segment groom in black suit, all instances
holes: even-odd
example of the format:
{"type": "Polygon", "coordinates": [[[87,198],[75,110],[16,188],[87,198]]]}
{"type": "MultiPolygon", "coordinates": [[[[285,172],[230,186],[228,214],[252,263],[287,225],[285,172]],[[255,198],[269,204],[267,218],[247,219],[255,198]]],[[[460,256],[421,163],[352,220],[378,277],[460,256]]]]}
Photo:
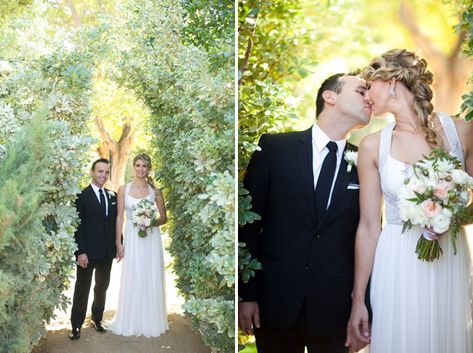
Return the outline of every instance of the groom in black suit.
{"type": "Polygon", "coordinates": [[[92,319],[94,328],[100,332],[106,332],[101,323],[106,299],[106,291],[109,284],[112,261],[116,255],[115,234],[117,210],[116,195],[103,187],[109,176],[110,170],[109,160],[104,159],[98,159],[92,165],[90,173],[92,180],[91,184],[80,193],[76,201],[77,210],[79,214],[80,222],[75,234],[75,239],[79,249],[75,253],[78,263],[71,318],[72,330],[69,335],[70,339],[75,340],[80,338],[80,331],[86,315],[88,299],[93,272],[95,268],[94,300],[92,306],[92,319]]]}
{"type": "Polygon", "coordinates": [[[261,215],[261,220],[246,225],[239,230],[239,241],[246,243],[251,255],[262,263],[262,269],[247,283],[239,282],[239,327],[248,334],[255,332],[258,353],[303,353],[306,346],[309,353],[340,353],[348,351],[344,346],[347,323],[350,315],[354,265],[354,240],[359,217],[359,187],[356,167],[349,165],[344,157],[344,152],[357,149],[346,141],[346,137],[353,129],[365,126],[369,121],[371,107],[366,95],[367,88],[365,82],[357,76],[338,74],[327,79],[319,89],[316,102],[317,121],[309,130],[262,136],[259,143],[262,150],[254,153],[249,164],[244,183],[252,198],[253,211],[261,215]]]}

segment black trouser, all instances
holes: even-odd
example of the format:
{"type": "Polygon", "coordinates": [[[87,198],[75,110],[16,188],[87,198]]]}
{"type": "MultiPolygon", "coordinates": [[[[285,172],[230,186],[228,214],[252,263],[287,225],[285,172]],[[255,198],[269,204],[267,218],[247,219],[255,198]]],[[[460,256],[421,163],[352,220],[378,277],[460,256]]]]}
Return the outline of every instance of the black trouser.
{"type": "Polygon", "coordinates": [[[94,268],[95,270],[95,276],[94,299],[92,306],[92,320],[99,323],[102,319],[106,298],[106,291],[109,285],[111,268],[113,259],[106,258],[99,260],[89,260],[88,266],[85,269],[77,265],[77,271],[71,316],[71,324],[73,328],[81,328],[86,315],[89,294],[94,268]]]}
{"type": "Polygon", "coordinates": [[[258,353],[304,353],[304,347],[307,347],[308,353],[347,353],[349,349],[344,346],[345,342],[345,337],[319,337],[311,335],[308,330],[307,326],[306,309],[304,304],[297,320],[293,327],[287,330],[283,330],[270,327],[262,321],[259,329],[255,328],[255,336],[258,353]]]}

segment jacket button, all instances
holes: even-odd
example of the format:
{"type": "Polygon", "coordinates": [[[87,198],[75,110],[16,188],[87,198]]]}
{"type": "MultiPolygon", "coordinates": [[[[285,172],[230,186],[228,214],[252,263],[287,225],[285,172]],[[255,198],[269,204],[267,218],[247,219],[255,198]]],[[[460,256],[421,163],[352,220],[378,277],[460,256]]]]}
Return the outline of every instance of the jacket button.
{"type": "Polygon", "coordinates": [[[318,239],[320,239],[320,235],[318,234],[317,233],[315,237],[318,239]]]}
{"type": "Polygon", "coordinates": [[[306,270],[306,272],[309,268],[309,266],[307,265],[305,265],[304,270],[306,270]]]}

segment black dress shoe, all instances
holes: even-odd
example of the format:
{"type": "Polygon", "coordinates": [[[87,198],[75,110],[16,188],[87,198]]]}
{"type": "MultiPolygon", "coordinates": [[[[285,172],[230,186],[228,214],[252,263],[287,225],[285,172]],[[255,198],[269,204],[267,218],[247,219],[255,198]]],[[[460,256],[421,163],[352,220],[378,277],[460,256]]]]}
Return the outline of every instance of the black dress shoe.
{"type": "Polygon", "coordinates": [[[68,337],[72,340],[78,340],[80,337],[80,329],[78,328],[73,328],[69,334],[68,337]]]}
{"type": "Polygon", "coordinates": [[[99,332],[106,332],[106,329],[102,326],[101,322],[96,322],[92,321],[92,324],[96,331],[99,332]]]}

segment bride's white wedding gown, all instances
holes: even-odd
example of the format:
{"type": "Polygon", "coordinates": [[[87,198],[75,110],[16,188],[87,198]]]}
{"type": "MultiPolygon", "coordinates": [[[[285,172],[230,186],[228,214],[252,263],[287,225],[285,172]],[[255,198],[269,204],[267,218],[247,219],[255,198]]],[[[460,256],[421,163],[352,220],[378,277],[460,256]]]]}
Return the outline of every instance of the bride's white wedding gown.
{"type": "MultiPolygon", "coordinates": [[[[126,223],[124,235],[124,241],[125,255],[123,261],[117,311],[112,326],[112,332],[119,335],[129,336],[133,335],[138,336],[155,337],[165,332],[168,328],[165,300],[165,285],[163,251],[160,231],[158,227],[152,228],[152,231],[148,230],[148,234],[144,239],[138,236],[138,228],[133,225],[132,214],[134,207],[143,199],[137,199],[129,195],[130,183],[125,187],[125,199],[126,223]]],[[[149,194],[146,198],[154,203],[155,197],[154,191],[149,185],[149,194]]]]}
{"type": "MultiPolygon", "coordinates": [[[[470,257],[466,236],[462,233],[457,238],[457,255],[454,254],[450,236],[442,236],[439,242],[444,254],[439,259],[430,263],[419,260],[414,252],[421,232],[418,226],[402,234],[402,223],[399,216],[398,195],[404,179],[412,171],[410,166],[391,157],[390,153],[392,133],[394,122],[382,131],[379,155],[380,177],[384,197],[387,224],[383,229],[377,245],[371,279],[371,298],[373,315],[371,344],[369,348],[370,353],[473,353],[472,304],[470,257]]],[[[452,120],[449,116],[441,115],[440,118],[451,148],[451,153],[464,163],[464,157],[459,138],[452,120]]]]}

